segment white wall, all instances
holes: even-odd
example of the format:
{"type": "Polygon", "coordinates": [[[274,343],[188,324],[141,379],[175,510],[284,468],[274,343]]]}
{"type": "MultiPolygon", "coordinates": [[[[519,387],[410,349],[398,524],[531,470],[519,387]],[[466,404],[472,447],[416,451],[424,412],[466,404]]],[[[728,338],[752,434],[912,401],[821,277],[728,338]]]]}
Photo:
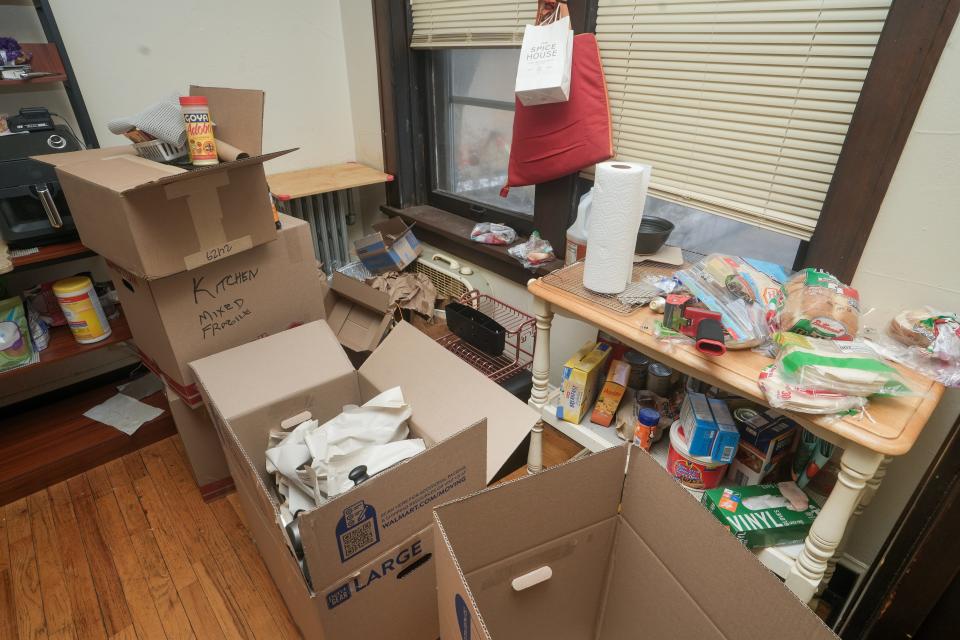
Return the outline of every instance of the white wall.
{"type": "Polygon", "coordinates": [[[289,0],[272,4],[256,0],[168,0],[162,3],[143,0],[54,0],[50,1],[102,147],[125,143],[125,139],[109,133],[104,124],[113,117],[136,113],[152,101],[171,92],[185,92],[190,84],[262,89],[267,93],[263,148],[269,150],[300,146],[297,152],[268,163],[268,173],[353,160],[355,148],[339,0],[289,0]]]}
{"type": "MultiPolygon", "coordinates": [[[[960,238],[960,67],[960,26],[956,26],[944,50],[913,127],[868,242],[853,284],[859,290],[865,307],[874,309],[866,317],[867,325],[882,327],[900,310],[929,304],[960,313],[960,277],[958,273],[958,242],[960,238]]],[[[948,390],[912,451],[894,461],[876,499],[857,524],[847,550],[848,554],[867,564],[872,561],[960,411],[960,390],[948,390]]]]}

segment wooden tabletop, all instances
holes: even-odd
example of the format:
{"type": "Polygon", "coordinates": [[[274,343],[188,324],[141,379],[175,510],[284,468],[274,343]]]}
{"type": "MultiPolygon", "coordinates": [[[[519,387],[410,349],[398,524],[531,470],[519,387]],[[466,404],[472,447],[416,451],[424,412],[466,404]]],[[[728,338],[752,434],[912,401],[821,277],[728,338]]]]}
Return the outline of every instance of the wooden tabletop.
{"type": "Polygon", "coordinates": [[[354,162],[350,162],[270,175],[267,179],[271,192],[278,196],[286,196],[293,199],[391,181],[392,176],[362,164],[354,162]]]}
{"type": "MultiPolygon", "coordinates": [[[[760,370],[773,361],[751,350],[728,351],[723,357],[711,358],[702,355],[692,347],[658,340],[653,334],[654,320],[660,317],[644,307],[626,315],[617,313],[566,291],[544,283],[539,279],[530,281],[528,288],[533,295],[550,303],[554,309],[584,320],[617,337],[636,350],[665,364],[705,382],[763,405],[767,404],[757,382],[760,370]]],[[[839,418],[784,412],[797,422],[817,435],[842,447],[850,443],[855,443],[881,454],[895,456],[904,454],[910,450],[943,394],[943,386],[911,370],[896,365],[912,387],[921,393],[916,397],[870,399],[865,416],[839,418]]]]}

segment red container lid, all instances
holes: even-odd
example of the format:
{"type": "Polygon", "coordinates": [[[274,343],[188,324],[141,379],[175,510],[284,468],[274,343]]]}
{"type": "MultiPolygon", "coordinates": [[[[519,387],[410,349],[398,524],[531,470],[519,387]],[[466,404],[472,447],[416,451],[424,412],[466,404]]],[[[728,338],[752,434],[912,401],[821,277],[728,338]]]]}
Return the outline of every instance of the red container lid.
{"type": "Polygon", "coordinates": [[[205,106],[209,103],[205,96],[182,96],[178,99],[181,106],[205,106]]]}

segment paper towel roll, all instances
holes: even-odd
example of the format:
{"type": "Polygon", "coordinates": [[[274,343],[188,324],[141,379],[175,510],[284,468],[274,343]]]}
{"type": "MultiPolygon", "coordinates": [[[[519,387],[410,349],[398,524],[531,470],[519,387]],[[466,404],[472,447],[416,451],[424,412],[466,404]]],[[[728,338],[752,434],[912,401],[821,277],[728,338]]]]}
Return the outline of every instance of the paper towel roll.
{"type": "Polygon", "coordinates": [[[600,293],[613,294],[622,293],[631,279],[636,240],[641,220],[651,173],[651,166],[642,164],[617,161],[608,161],[596,165],[594,189],[587,234],[588,240],[585,260],[583,284],[587,289],[600,293]]]}

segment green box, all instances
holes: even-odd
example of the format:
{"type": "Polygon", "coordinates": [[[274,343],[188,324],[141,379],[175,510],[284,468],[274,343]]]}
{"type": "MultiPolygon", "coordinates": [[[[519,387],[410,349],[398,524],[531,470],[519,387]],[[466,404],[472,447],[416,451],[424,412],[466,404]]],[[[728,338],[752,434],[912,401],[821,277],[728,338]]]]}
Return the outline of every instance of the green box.
{"type": "Polygon", "coordinates": [[[821,508],[810,498],[808,508],[802,511],[793,510],[776,484],[759,485],[713,489],[705,491],[701,499],[703,505],[748,548],[788,545],[802,542],[821,508]]]}

